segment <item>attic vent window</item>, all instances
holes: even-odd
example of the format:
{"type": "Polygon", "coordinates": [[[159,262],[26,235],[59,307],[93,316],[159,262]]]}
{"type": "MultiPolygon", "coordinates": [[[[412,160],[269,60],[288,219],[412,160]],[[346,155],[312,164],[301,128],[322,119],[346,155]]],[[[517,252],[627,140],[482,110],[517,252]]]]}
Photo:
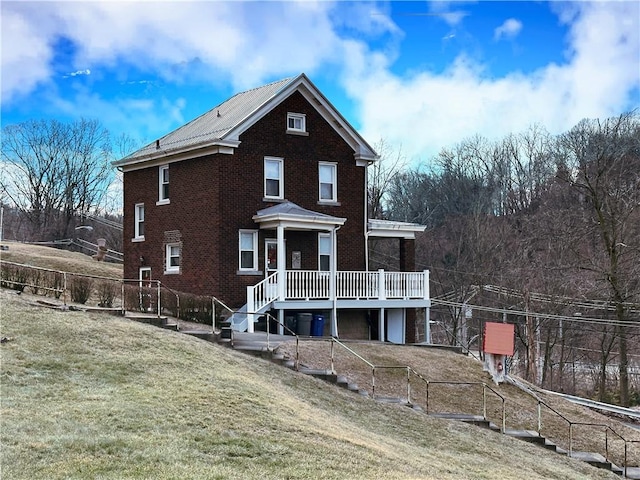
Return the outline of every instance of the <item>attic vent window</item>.
{"type": "Polygon", "coordinates": [[[287,133],[306,133],[306,115],[298,113],[293,113],[289,112],[287,115],[287,133]]]}
{"type": "Polygon", "coordinates": [[[160,149],[160,140],[156,140],[155,147],[156,145],[156,149],[160,149]]]}

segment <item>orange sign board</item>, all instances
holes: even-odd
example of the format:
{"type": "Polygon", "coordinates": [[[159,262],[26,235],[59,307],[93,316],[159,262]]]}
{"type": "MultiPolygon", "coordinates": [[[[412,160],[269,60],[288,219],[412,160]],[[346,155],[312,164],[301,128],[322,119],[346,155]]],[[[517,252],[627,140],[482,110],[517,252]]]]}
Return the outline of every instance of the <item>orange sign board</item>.
{"type": "Polygon", "coordinates": [[[514,352],[514,340],[515,326],[512,324],[489,322],[485,323],[485,328],[483,346],[483,352],[491,354],[513,356],[514,352]]]}

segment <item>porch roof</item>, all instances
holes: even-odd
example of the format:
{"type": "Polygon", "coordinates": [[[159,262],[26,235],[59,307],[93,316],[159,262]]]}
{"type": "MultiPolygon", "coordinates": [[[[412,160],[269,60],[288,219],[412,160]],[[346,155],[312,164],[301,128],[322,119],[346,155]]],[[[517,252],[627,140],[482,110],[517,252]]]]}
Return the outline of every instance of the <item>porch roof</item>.
{"type": "Polygon", "coordinates": [[[290,201],[285,202],[260,210],[251,218],[263,229],[271,229],[282,225],[285,229],[329,231],[340,225],[341,226],[345,223],[346,219],[308,210],[290,201]]]}
{"type": "Polygon", "coordinates": [[[425,232],[426,226],[414,223],[376,219],[368,219],[368,236],[373,237],[400,238],[409,239],[415,239],[415,234],[425,232]]]}

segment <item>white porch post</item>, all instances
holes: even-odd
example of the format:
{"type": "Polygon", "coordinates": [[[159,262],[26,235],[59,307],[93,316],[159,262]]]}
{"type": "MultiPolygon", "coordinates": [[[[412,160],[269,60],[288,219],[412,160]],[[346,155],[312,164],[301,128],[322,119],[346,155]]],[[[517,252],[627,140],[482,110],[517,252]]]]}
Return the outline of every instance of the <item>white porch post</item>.
{"type": "Polygon", "coordinates": [[[429,270],[425,270],[423,271],[424,275],[424,289],[423,296],[424,294],[424,299],[429,299],[430,297],[430,274],[429,270]]]}
{"type": "Polygon", "coordinates": [[[338,338],[337,317],[337,293],[336,288],[337,266],[337,238],[336,233],[337,229],[333,228],[331,231],[331,246],[332,252],[330,266],[330,297],[332,300],[331,331],[331,335],[338,338]]]}
{"type": "Polygon", "coordinates": [[[385,310],[384,308],[380,308],[379,313],[379,340],[383,342],[386,340],[385,331],[385,310]]]}
{"type": "Polygon", "coordinates": [[[255,316],[253,312],[255,308],[253,286],[247,286],[247,332],[252,333],[254,332],[254,318],[255,316]]]}
{"type": "Polygon", "coordinates": [[[431,338],[431,330],[430,311],[430,307],[426,307],[425,310],[425,342],[426,344],[430,344],[432,343],[431,338]]]}
{"type": "Polygon", "coordinates": [[[285,312],[283,309],[279,309],[278,312],[278,319],[279,323],[278,328],[278,334],[280,335],[284,335],[285,333],[284,329],[285,317],[285,312]]]}
{"type": "Polygon", "coordinates": [[[284,234],[284,228],[280,223],[277,227],[277,292],[279,301],[285,300],[286,286],[286,256],[284,234]]]}

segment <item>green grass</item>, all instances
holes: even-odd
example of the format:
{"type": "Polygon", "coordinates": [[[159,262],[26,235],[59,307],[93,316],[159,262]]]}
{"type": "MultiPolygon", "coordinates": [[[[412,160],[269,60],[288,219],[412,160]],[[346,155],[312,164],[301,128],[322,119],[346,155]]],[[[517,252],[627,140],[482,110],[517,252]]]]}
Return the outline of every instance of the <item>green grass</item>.
{"type": "Polygon", "coordinates": [[[554,479],[617,478],[611,474],[501,435],[462,424],[434,419],[401,406],[383,405],[315,379],[222,346],[106,314],[52,310],[33,305],[31,296],[0,290],[1,335],[12,339],[1,345],[1,479],[286,479],[554,479]]]}

